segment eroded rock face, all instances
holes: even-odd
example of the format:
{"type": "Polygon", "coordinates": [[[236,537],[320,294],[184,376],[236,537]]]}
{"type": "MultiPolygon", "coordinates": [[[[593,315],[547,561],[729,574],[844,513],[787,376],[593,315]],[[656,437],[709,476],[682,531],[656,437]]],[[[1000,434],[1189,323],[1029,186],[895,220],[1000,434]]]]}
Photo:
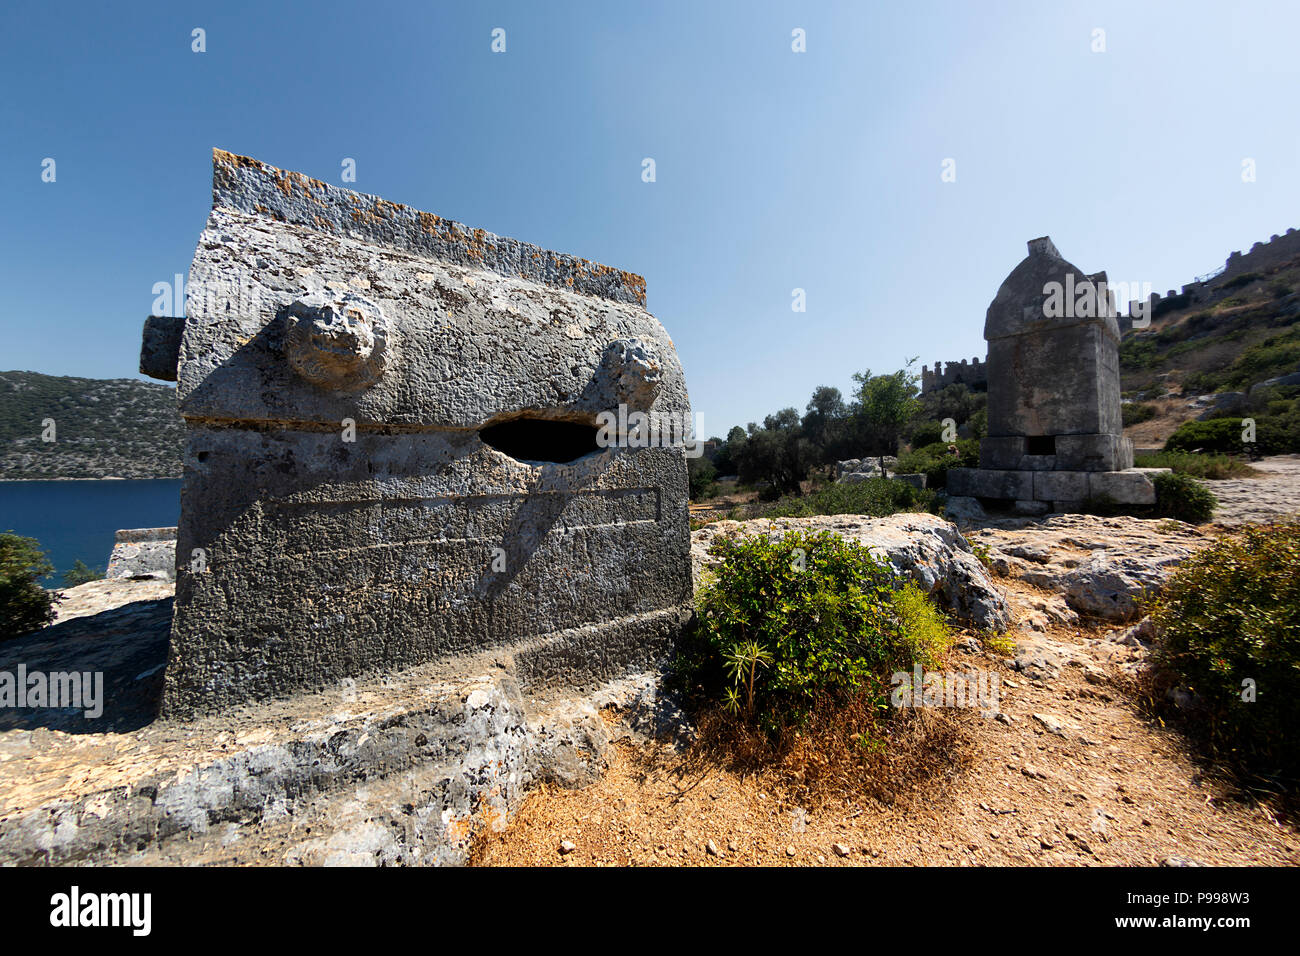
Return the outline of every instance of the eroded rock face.
{"type": "Polygon", "coordinates": [[[934,515],[908,513],[879,518],[849,515],[762,519],[739,522],[727,520],[711,523],[692,533],[692,560],[697,588],[702,582],[706,571],[717,562],[707,551],[716,538],[769,534],[781,535],[790,531],[830,531],[870,547],[876,555],[888,561],[898,573],[908,575],[928,592],[936,592],[957,618],[976,627],[1001,630],[1009,624],[1006,602],[956,526],[934,515]]]}
{"type": "Polygon", "coordinates": [[[114,546],[107,565],[106,577],[110,579],[136,579],[149,578],[174,582],[176,557],[176,528],[151,528],[147,529],[125,529],[116,532],[114,546]]]}
{"type": "Polygon", "coordinates": [[[344,683],[329,693],[298,698],[293,703],[180,726],[161,723],[108,739],[96,734],[54,734],[44,729],[0,733],[0,752],[8,771],[0,786],[0,864],[138,863],[160,865],[436,865],[464,863],[472,837],[485,829],[501,829],[528,789],[543,779],[565,786],[590,782],[600,771],[609,734],[597,712],[575,704],[580,714],[530,716],[514,679],[500,671],[450,678],[416,669],[402,679],[379,683],[344,683]]]}
{"type": "Polygon", "coordinates": [[[0,644],[0,671],[55,674],[89,672],[103,676],[93,711],[47,706],[0,707],[0,866],[84,864],[221,865],[431,865],[464,863],[475,835],[504,827],[528,790],[539,783],[578,788],[599,778],[614,740],[690,736],[690,725],[673,700],[659,695],[659,673],[640,673],[603,684],[590,694],[529,695],[520,688],[526,663],[508,652],[488,652],[447,665],[430,664],[360,680],[345,678],[327,689],[180,723],[156,720],[172,614],[171,583],[153,580],[102,580],[67,590],[55,625],[0,644]]]}
{"type": "Polygon", "coordinates": [[[1127,620],[1138,613],[1138,598],[1144,593],[1157,593],[1170,574],[1194,551],[1210,543],[1207,535],[1190,525],[1174,521],[1121,517],[1105,518],[1087,515],[1059,515],[1040,520],[996,521],[997,526],[966,530],[970,540],[990,546],[995,566],[1001,566],[1008,575],[1062,596],[1069,607],[1082,614],[1115,621],[1127,620]]]}

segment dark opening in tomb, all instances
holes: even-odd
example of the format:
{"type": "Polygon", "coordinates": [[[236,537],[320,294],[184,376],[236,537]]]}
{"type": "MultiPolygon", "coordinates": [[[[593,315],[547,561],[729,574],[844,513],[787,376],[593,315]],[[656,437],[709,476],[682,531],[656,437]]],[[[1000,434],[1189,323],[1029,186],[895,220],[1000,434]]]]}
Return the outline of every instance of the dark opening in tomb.
{"type": "Polygon", "coordinates": [[[1026,440],[1026,454],[1033,456],[1051,456],[1056,454],[1056,436],[1028,436],[1026,440]]]}
{"type": "Polygon", "coordinates": [[[485,443],[509,456],[519,460],[567,463],[600,449],[597,443],[598,429],[591,425],[565,421],[531,418],[517,418],[481,429],[480,436],[485,443]]]}

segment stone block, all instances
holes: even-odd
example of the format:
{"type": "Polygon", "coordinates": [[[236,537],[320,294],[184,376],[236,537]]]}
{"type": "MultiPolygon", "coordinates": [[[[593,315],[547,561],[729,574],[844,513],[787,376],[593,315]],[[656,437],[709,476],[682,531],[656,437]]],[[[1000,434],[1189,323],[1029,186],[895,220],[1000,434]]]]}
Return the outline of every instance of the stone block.
{"type": "Polygon", "coordinates": [[[109,579],[143,579],[148,578],[171,581],[175,580],[176,529],[170,528],[131,529],[116,531],[114,545],[106,569],[105,577],[109,579]]]}
{"type": "Polygon", "coordinates": [[[1065,470],[1094,472],[1121,471],[1133,466],[1133,452],[1131,440],[1119,434],[1090,434],[1086,435],[1061,435],[1056,438],[1056,467],[1065,470]]]}
{"type": "Polygon", "coordinates": [[[1018,469],[1025,454],[1026,440],[1021,436],[1009,436],[1007,437],[986,437],[980,441],[980,467],[984,469],[1018,469]]]}
{"type": "Polygon", "coordinates": [[[1040,471],[1033,474],[1033,498],[1040,501],[1081,500],[1089,498],[1089,476],[1087,472],[1064,471],[1040,471]]]}
{"type": "Polygon", "coordinates": [[[1119,504],[1149,505],[1155,503],[1155,490],[1154,485],[1146,472],[1133,469],[1110,472],[1095,472],[1089,475],[1090,497],[1099,498],[1104,496],[1119,504]]]}
{"type": "Polygon", "coordinates": [[[904,474],[893,474],[893,479],[907,483],[921,490],[926,489],[927,476],[922,473],[908,473],[904,474]]]}
{"type": "Polygon", "coordinates": [[[1033,472],[981,469],[950,469],[947,478],[947,488],[951,495],[1011,500],[1033,500],[1033,472]]]}
{"type": "Polygon", "coordinates": [[[185,321],[184,317],[152,316],[146,318],[143,330],[139,370],[141,374],[164,381],[177,381],[180,349],[185,321]]]}
{"type": "Polygon", "coordinates": [[[1114,340],[1103,324],[1075,324],[1058,327],[1048,324],[1029,327],[1021,333],[989,340],[988,426],[990,435],[1059,435],[1073,433],[1117,433],[1121,430],[1118,355],[1118,326],[1114,326],[1114,340]]]}
{"type": "Polygon", "coordinates": [[[1053,471],[1057,466],[1057,458],[1053,455],[1027,455],[1022,457],[1016,468],[1020,470],[1031,471],[1053,471]]]}

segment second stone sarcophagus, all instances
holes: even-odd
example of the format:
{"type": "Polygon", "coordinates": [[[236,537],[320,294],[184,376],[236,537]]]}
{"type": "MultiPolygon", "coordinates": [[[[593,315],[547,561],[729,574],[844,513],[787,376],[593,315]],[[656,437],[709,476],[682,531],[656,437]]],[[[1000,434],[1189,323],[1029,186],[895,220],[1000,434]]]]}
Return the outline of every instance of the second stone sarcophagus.
{"type": "Polygon", "coordinates": [[[1028,241],[1028,255],[1004,280],[986,314],[984,335],[988,343],[988,434],[980,442],[980,468],[948,470],[948,495],[996,506],[1007,505],[1026,515],[1084,510],[1090,501],[1124,505],[1151,505],[1155,499],[1154,485],[1146,472],[1133,468],[1133,444],[1122,434],[1118,326],[1105,272],[1087,275],[1062,257],[1048,236],[1028,241]]]}
{"type": "Polygon", "coordinates": [[[691,593],[686,464],[691,409],[671,339],[644,306],[644,281],[638,276],[540,249],[217,150],[214,156],[214,204],[191,267],[184,320],[151,317],[146,325],[142,371],[175,379],[188,433],[177,546],[177,596],[163,706],[167,716],[186,717],[478,650],[505,648],[521,684],[585,686],[661,656],[688,614],[691,593]],[[657,423],[649,440],[618,431],[630,419],[657,423]]]}

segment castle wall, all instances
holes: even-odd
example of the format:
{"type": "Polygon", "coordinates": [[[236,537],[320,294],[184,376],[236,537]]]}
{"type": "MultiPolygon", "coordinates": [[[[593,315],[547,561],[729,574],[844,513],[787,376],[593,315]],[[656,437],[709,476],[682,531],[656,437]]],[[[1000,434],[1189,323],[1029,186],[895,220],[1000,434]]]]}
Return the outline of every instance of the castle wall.
{"type": "Polygon", "coordinates": [[[987,365],[976,356],[969,362],[963,359],[959,362],[947,362],[936,362],[933,370],[928,366],[923,366],[921,376],[921,392],[925,393],[943,388],[949,385],[961,383],[975,390],[987,390],[988,378],[987,365]]]}
{"type": "MultiPolygon", "coordinates": [[[[1153,310],[1162,302],[1176,298],[1185,298],[1187,302],[1173,303],[1168,307],[1179,308],[1196,303],[1210,303],[1230,293],[1223,285],[1234,278],[1249,273],[1265,274],[1287,264],[1300,255],[1300,231],[1289,227],[1284,235],[1272,235],[1268,242],[1256,242],[1247,253],[1235,251],[1230,254],[1222,268],[1204,277],[1184,285],[1178,290],[1169,290],[1162,296],[1157,293],[1152,293],[1150,305],[1153,310]]],[[[1132,316],[1138,303],[1130,302],[1127,315],[1119,317],[1120,331],[1125,334],[1132,329],[1132,316]]]]}

